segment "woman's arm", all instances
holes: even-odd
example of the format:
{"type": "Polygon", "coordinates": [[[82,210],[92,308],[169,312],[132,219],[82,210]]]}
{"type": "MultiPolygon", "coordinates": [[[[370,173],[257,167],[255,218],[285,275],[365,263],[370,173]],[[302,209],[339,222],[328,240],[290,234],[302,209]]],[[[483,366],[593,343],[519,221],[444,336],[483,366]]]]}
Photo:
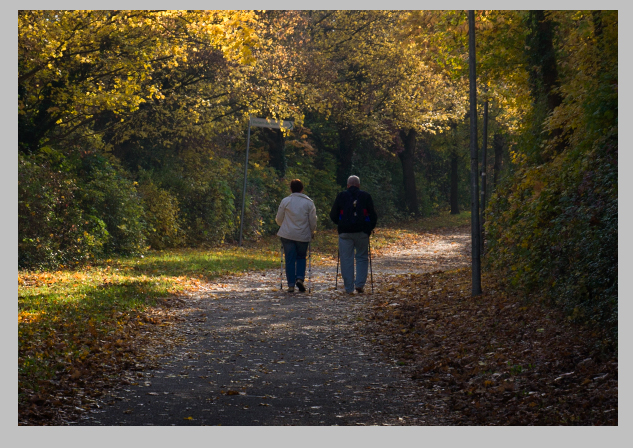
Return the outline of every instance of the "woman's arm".
{"type": "Polygon", "coordinates": [[[315,232],[316,231],[317,223],[316,207],[312,202],[309,214],[309,223],[311,234],[315,232]]]}
{"type": "Polygon", "coordinates": [[[286,199],[288,198],[284,198],[281,202],[275,219],[276,223],[280,226],[282,225],[285,215],[285,211],[287,202],[286,199]]]}

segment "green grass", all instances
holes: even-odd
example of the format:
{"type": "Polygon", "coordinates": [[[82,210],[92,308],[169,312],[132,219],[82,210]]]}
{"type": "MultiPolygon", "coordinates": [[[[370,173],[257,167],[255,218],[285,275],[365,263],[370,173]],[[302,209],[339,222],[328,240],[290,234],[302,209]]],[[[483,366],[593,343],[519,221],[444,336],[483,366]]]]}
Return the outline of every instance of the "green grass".
{"type": "Polygon", "coordinates": [[[225,274],[233,274],[275,267],[277,254],[273,248],[265,244],[251,245],[241,248],[232,246],[211,250],[185,249],[163,251],[150,253],[142,258],[119,260],[122,266],[132,268],[134,272],[148,276],[187,277],[194,277],[209,280],[225,274]]]}

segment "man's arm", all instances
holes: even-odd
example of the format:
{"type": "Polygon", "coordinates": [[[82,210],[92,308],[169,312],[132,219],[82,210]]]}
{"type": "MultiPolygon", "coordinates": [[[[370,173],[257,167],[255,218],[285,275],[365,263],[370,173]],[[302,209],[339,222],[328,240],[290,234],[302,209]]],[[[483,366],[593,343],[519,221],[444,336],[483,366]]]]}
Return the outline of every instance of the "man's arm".
{"type": "Polygon", "coordinates": [[[377,221],[377,214],[375,210],[373,200],[370,194],[368,194],[367,208],[370,220],[370,229],[369,227],[370,232],[375,228],[377,221]]]}
{"type": "Polygon", "coordinates": [[[338,225],[339,221],[339,212],[340,208],[339,203],[340,193],[339,193],[336,198],[333,205],[329,215],[331,220],[336,224],[338,225]]]}

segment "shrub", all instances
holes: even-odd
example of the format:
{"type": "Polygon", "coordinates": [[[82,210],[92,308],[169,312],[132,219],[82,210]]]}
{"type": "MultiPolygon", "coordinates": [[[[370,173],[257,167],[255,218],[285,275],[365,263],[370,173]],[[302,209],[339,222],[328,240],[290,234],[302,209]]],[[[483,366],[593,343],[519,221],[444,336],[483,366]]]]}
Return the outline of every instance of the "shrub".
{"type": "Polygon", "coordinates": [[[84,168],[89,167],[83,173],[84,182],[81,186],[81,206],[88,217],[97,222],[102,221],[108,233],[108,237],[104,245],[104,252],[108,254],[117,254],[130,255],[141,254],[146,248],[145,229],[146,225],[143,216],[143,208],[135,184],[116,161],[108,159],[101,155],[92,154],[84,159],[84,168]]]}
{"type": "Polygon", "coordinates": [[[617,136],[597,140],[586,154],[580,149],[563,153],[550,164],[527,168],[518,171],[514,182],[506,182],[491,200],[487,212],[487,229],[489,241],[489,266],[507,273],[510,282],[528,292],[542,291],[551,302],[565,309],[573,319],[607,328],[612,343],[617,342],[617,245],[618,241],[617,226],[618,217],[617,196],[617,136]]]}
{"type": "Polygon", "coordinates": [[[144,211],[144,220],[146,224],[145,231],[145,237],[151,248],[159,250],[167,248],[171,248],[179,246],[183,242],[184,236],[180,223],[179,214],[178,200],[168,192],[159,188],[149,179],[139,185],[139,191],[144,211]]]}
{"type": "Polygon", "coordinates": [[[235,230],[234,218],[234,193],[230,188],[232,180],[236,178],[235,169],[227,159],[219,157],[211,157],[206,153],[191,150],[184,152],[178,158],[168,159],[163,169],[156,170],[148,174],[157,187],[168,192],[179,210],[179,221],[183,239],[177,243],[192,246],[205,245],[209,246],[224,242],[225,238],[235,230]]]}
{"type": "Polygon", "coordinates": [[[65,171],[52,169],[50,163],[42,161],[41,157],[19,155],[18,162],[18,267],[28,269],[55,268],[63,264],[78,264],[100,255],[108,238],[108,233],[104,222],[98,218],[86,214],[77,198],[81,194],[76,180],[65,171]]]}

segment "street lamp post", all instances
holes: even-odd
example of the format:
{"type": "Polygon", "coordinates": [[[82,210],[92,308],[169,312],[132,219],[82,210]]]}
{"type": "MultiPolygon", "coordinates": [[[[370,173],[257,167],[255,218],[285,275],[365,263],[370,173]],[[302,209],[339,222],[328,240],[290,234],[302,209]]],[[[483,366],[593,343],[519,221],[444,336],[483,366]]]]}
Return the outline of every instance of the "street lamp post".
{"type": "Polygon", "coordinates": [[[270,119],[258,118],[249,116],[247,139],[246,156],[245,160],[242,202],[240,222],[239,246],[242,246],[243,227],[245,207],[245,200],[247,180],[247,175],[250,141],[251,127],[263,127],[275,129],[280,129],[291,130],[293,127],[293,121],[278,121],[270,119]]]}

